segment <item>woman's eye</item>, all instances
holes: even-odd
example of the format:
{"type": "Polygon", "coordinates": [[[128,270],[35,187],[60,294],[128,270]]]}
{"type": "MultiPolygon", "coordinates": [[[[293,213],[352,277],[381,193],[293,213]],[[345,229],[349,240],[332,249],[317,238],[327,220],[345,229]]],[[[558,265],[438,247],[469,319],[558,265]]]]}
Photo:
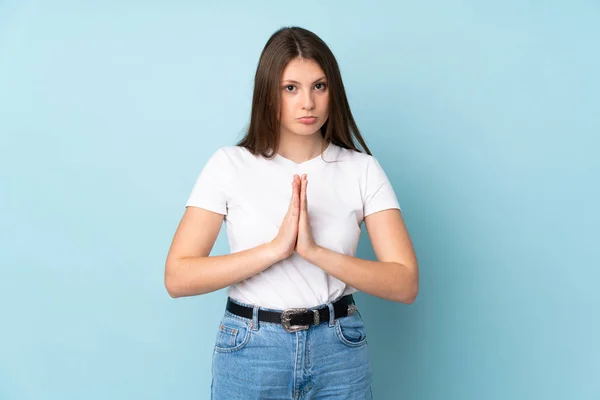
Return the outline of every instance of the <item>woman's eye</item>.
{"type": "Polygon", "coordinates": [[[315,86],[316,89],[319,90],[324,90],[326,86],[324,83],[317,83],[315,86]]]}
{"type": "Polygon", "coordinates": [[[288,85],[284,88],[289,92],[290,92],[294,90],[295,86],[293,85],[288,85]]]}

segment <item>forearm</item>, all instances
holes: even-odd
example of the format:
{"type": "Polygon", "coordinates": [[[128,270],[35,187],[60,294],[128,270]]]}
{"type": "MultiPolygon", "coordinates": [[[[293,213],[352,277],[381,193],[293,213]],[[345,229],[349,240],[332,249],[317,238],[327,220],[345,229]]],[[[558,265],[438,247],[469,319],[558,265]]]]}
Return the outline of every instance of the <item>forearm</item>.
{"type": "Polygon", "coordinates": [[[378,297],[398,302],[411,303],[415,300],[418,290],[418,275],[416,268],[411,268],[400,263],[364,260],[356,257],[346,255],[321,247],[317,247],[303,258],[317,266],[336,278],[361,291],[378,297]]]}
{"type": "Polygon", "coordinates": [[[165,274],[165,284],[169,293],[173,297],[180,297],[191,296],[209,293],[229,286],[244,280],[264,270],[277,262],[281,259],[273,249],[273,245],[269,242],[247,250],[227,255],[216,256],[179,258],[168,263],[165,274]]]}

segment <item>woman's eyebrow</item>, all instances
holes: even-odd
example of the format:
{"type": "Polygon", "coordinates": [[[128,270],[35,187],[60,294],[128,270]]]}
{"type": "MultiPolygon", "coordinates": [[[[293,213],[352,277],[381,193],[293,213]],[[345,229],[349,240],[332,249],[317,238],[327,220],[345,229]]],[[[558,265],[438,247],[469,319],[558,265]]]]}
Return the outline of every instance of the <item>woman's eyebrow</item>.
{"type": "MultiPolygon", "coordinates": [[[[288,79],[282,81],[285,82],[289,82],[297,84],[299,84],[301,83],[294,80],[288,79]]],[[[313,84],[326,79],[326,78],[327,77],[323,76],[313,82],[313,84]]]]}

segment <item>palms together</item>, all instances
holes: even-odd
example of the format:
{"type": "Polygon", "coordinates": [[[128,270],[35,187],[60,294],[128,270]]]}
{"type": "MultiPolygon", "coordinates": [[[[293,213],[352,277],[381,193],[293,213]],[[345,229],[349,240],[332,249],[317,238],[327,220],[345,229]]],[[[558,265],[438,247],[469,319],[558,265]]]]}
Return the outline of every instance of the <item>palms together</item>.
{"type": "Polygon", "coordinates": [[[301,176],[294,175],[292,186],[292,194],[289,207],[281,225],[278,234],[270,243],[277,261],[285,259],[291,255],[294,251],[303,258],[307,258],[311,251],[316,250],[318,247],[315,243],[312,236],[308,214],[307,201],[307,178],[305,174],[301,176]]]}
{"type": "Polygon", "coordinates": [[[297,193],[299,197],[297,200],[299,201],[299,215],[297,240],[295,249],[296,253],[303,257],[305,257],[311,251],[315,249],[316,245],[313,238],[310,225],[307,204],[307,174],[300,176],[294,175],[294,185],[298,185],[298,190],[293,191],[293,193],[297,193]]]}

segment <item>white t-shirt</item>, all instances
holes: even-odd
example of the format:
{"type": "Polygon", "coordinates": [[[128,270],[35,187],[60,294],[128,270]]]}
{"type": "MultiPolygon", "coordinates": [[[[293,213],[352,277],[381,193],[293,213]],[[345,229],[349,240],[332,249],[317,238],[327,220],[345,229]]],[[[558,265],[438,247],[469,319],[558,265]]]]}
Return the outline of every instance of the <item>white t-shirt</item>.
{"type": "MultiPolygon", "coordinates": [[[[306,173],[308,178],[307,201],[310,225],[315,243],[322,247],[351,256],[355,255],[360,236],[363,219],[370,214],[387,209],[400,208],[397,198],[387,176],[376,159],[372,156],[329,143],[323,154],[305,162],[299,164],[278,154],[271,161],[259,155],[255,156],[246,149],[238,146],[227,146],[219,148],[206,163],[195,184],[186,205],[197,207],[223,214],[231,253],[239,252],[268,242],[275,238],[290,204],[293,175],[306,173]]],[[[294,252],[290,257],[274,264],[261,272],[227,289],[228,295],[238,301],[274,309],[282,309],[294,307],[312,307],[332,301],[343,295],[355,293],[356,289],[333,277],[317,266],[308,262],[294,252]]]]}

